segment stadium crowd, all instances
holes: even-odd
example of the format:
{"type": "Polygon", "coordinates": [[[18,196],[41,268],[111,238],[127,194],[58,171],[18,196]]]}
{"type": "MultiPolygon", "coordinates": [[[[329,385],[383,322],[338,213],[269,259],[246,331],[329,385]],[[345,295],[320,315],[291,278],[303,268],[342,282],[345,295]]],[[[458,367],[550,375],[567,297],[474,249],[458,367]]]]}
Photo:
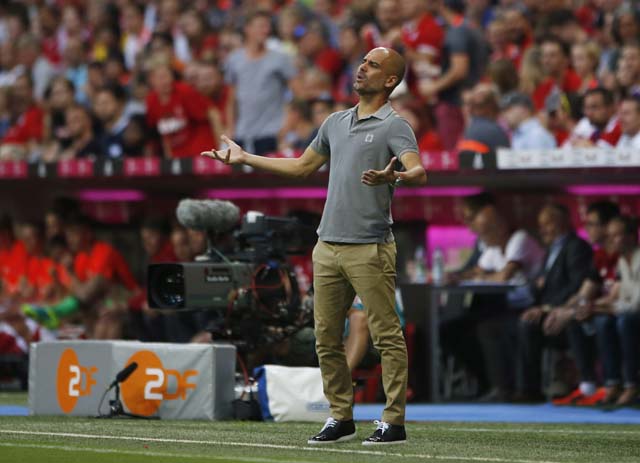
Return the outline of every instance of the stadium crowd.
{"type": "MultiPolygon", "coordinates": [[[[190,157],[217,146],[220,134],[226,134],[254,153],[298,152],[308,145],[329,113],[354,105],[353,74],[367,50],[387,45],[403,53],[409,64],[405,82],[392,95],[392,106],[414,127],[421,150],[492,152],[501,147],[520,149],[640,147],[640,12],[622,0],[499,0],[369,0],[261,1],[98,0],[94,1],[30,0],[0,4],[0,160],[54,161],[76,158],[121,158],[125,156],[190,157]]],[[[539,212],[539,242],[507,219],[508,215],[487,195],[465,199],[465,222],[478,236],[476,259],[449,278],[531,283],[531,291],[509,294],[506,301],[476,300],[471,316],[442,330],[474,329],[467,342],[452,347],[484,383],[488,400],[537,399],[542,394],[540,364],[546,346],[570,348],[579,370],[579,388],[563,401],[570,403],[629,403],[636,400],[640,327],[640,261],[635,224],[612,205],[595,204],[585,216],[590,245],[576,236],[564,206],[549,205],[539,212]],[[603,373],[594,367],[599,357],[603,373]]],[[[26,353],[29,342],[57,337],[186,341],[208,339],[195,321],[148,311],[143,280],[134,278],[121,251],[96,237],[94,227],[74,203],[60,202],[38,220],[0,220],[0,263],[3,309],[0,334],[0,353],[26,353]],[[70,320],[82,323],[82,334],[71,332],[70,320]]],[[[141,226],[140,235],[147,262],[190,261],[206,249],[205,234],[151,219],[141,226]]]]}

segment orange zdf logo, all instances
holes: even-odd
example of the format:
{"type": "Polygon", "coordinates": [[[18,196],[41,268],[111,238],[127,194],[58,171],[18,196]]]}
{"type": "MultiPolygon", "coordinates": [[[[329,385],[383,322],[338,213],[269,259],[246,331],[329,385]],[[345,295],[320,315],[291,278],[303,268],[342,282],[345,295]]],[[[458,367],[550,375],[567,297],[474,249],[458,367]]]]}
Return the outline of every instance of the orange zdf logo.
{"type": "Polygon", "coordinates": [[[69,348],[64,350],[60,358],[57,371],[57,397],[60,408],[65,413],[70,413],[75,407],[79,398],[91,394],[91,389],[96,383],[94,376],[98,369],[94,366],[87,367],[80,365],[77,355],[73,349],[69,348]]]}
{"type": "Polygon", "coordinates": [[[163,400],[186,400],[187,392],[196,388],[196,384],[189,381],[200,373],[196,370],[186,370],[182,373],[176,370],[165,369],[159,357],[151,351],[138,351],[127,360],[125,365],[129,365],[133,362],[138,363],[138,368],[121,384],[122,398],[124,403],[131,413],[146,416],[155,414],[163,400]]]}

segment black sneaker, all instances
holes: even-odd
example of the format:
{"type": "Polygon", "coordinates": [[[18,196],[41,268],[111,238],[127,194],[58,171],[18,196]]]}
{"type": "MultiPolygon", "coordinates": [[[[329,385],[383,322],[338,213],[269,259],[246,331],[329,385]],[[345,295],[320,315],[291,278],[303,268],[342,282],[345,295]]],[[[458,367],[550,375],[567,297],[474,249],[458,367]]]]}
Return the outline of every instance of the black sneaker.
{"type": "Polygon", "coordinates": [[[343,421],[339,421],[332,418],[328,418],[325,423],[325,424],[319,433],[308,440],[308,444],[328,444],[347,441],[353,439],[356,435],[354,420],[343,421]]]}
{"type": "Polygon", "coordinates": [[[375,421],[377,427],[374,433],[364,441],[361,443],[364,445],[380,445],[399,444],[406,443],[406,434],[404,425],[394,425],[381,421],[375,421]]]}

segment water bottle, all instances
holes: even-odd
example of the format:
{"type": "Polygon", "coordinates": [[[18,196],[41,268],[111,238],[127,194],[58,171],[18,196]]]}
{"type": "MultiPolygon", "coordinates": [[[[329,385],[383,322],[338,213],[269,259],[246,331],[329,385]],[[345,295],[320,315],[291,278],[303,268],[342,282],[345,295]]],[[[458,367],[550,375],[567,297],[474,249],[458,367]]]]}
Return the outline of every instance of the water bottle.
{"type": "Polygon", "coordinates": [[[439,248],[435,248],[432,254],[432,268],[431,272],[432,282],[435,285],[442,285],[444,281],[444,257],[442,252],[439,248]]]}
{"type": "Polygon", "coordinates": [[[425,259],[425,255],[423,246],[418,246],[414,252],[415,270],[414,283],[426,283],[425,259]]]}

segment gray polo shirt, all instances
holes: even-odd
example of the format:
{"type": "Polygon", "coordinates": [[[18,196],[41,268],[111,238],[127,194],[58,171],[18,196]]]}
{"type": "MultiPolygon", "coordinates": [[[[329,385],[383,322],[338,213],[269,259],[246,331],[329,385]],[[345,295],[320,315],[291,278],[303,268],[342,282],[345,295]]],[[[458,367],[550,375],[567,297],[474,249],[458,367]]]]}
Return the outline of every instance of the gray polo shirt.
{"type": "Polygon", "coordinates": [[[407,121],[399,116],[387,102],[374,114],[358,121],[357,107],[331,114],[321,126],[317,135],[310,145],[315,151],[330,158],[330,168],[328,193],[318,233],[320,240],[333,242],[352,243],[377,243],[394,241],[391,231],[392,220],[390,207],[394,188],[390,185],[368,186],[360,182],[363,171],[370,169],[383,170],[394,155],[399,159],[407,152],[419,152],[414,133],[407,121]]]}

